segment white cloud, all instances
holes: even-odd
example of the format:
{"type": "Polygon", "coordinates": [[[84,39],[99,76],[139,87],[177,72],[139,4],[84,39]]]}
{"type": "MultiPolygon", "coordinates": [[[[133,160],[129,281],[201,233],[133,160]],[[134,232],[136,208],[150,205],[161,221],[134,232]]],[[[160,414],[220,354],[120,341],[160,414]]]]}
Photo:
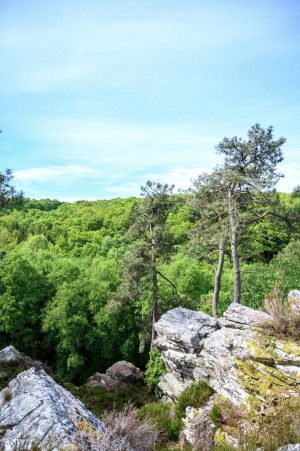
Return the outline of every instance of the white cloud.
{"type": "Polygon", "coordinates": [[[91,168],[77,165],[70,165],[68,166],[58,166],[38,167],[19,170],[14,172],[14,176],[17,181],[43,182],[47,182],[52,179],[72,178],[88,176],[92,175],[99,174],[98,172],[91,168]]]}
{"type": "Polygon", "coordinates": [[[192,181],[200,174],[204,172],[210,172],[211,169],[202,167],[194,168],[176,167],[165,172],[149,173],[145,173],[135,178],[135,181],[121,184],[117,184],[108,187],[104,190],[108,193],[123,197],[128,196],[140,196],[140,187],[144,185],[148,179],[149,180],[162,183],[166,183],[170,185],[175,184],[175,190],[186,190],[192,185],[192,181]]]}
{"type": "Polygon", "coordinates": [[[173,167],[189,167],[196,161],[199,165],[205,165],[208,157],[211,164],[215,164],[219,159],[214,150],[216,140],[215,133],[203,123],[181,123],[153,124],[147,125],[139,123],[113,122],[91,119],[68,119],[61,118],[45,122],[41,121],[28,131],[34,140],[42,141],[46,147],[51,141],[51,151],[53,156],[69,163],[70,161],[82,165],[87,161],[92,161],[94,165],[102,165],[113,166],[115,170],[127,173],[157,167],[173,167]]]}

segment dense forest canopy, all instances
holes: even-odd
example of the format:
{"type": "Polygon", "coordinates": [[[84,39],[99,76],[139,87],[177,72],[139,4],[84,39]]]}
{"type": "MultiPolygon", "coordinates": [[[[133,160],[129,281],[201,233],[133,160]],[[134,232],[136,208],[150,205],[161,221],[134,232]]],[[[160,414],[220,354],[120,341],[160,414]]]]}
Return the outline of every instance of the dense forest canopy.
{"type": "MultiPolygon", "coordinates": [[[[22,205],[2,212],[0,219],[0,347],[12,343],[21,351],[42,359],[54,366],[61,376],[77,381],[82,381],[93,372],[103,370],[117,360],[126,359],[143,367],[147,361],[151,335],[151,281],[146,273],[143,277],[137,295],[133,298],[124,300],[116,295],[121,284],[128,256],[137,244],[130,233],[136,209],[143,202],[139,197],[91,202],[62,203],[57,201],[25,199],[22,205]]],[[[168,213],[166,224],[173,243],[173,251],[168,262],[160,262],[160,269],[169,279],[175,281],[180,298],[175,296],[171,286],[162,279],[158,279],[160,296],[158,304],[159,314],[171,308],[179,305],[211,313],[211,303],[217,254],[212,251],[208,254],[195,245],[195,225],[197,219],[192,208],[191,194],[171,195],[172,207],[168,213]]],[[[240,244],[242,288],[242,302],[250,307],[261,308],[264,295],[276,285],[280,284],[284,292],[299,287],[300,273],[300,242],[297,228],[275,216],[266,216],[259,224],[253,223],[240,244]]],[[[219,301],[219,315],[233,300],[233,278],[229,244],[225,249],[225,261],[219,301]]],[[[300,199],[296,191],[292,194],[274,194],[275,200],[285,214],[294,213],[300,206],[300,199]]]]}

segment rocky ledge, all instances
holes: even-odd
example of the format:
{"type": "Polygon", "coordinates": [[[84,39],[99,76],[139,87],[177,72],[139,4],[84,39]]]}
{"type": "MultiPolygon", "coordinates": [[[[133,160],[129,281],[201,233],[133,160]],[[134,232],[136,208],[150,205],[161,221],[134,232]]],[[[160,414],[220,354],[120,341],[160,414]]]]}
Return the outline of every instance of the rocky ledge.
{"type": "MultiPolygon", "coordinates": [[[[269,449],[294,450],[299,449],[300,444],[290,445],[280,448],[280,444],[289,443],[289,436],[296,444],[300,437],[297,418],[300,411],[300,343],[283,338],[279,338],[271,334],[273,318],[267,314],[238,304],[231,304],[221,319],[216,320],[208,315],[183,308],[176,308],[164,314],[155,326],[157,332],[156,347],[160,352],[168,372],[161,377],[159,385],[164,395],[164,399],[175,401],[187,386],[196,381],[204,381],[214,390],[214,394],[203,408],[186,408],[185,428],[182,433],[182,440],[192,445],[192,449],[211,450],[218,444],[228,444],[235,447],[251,436],[258,438],[258,449],[266,449],[261,444],[261,438],[275,441],[269,449]],[[267,436],[268,422],[274,425],[274,431],[267,436]],[[284,424],[282,431],[277,430],[279,424],[284,424]]],[[[288,297],[288,305],[291,312],[300,312],[300,292],[294,291],[288,297]]]]}
{"type": "Polygon", "coordinates": [[[237,406],[255,401],[264,401],[271,396],[287,396],[300,393],[300,346],[293,342],[272,337],[265,333],[266,325],[272,319],[268,314],[237,304],[233,303],[218,321],[208,315],[183,308],[176,308],[164,314],[155,326],[158,335],[154,345],[160,351],[168,372],[161,378],[160,387],[167,397],[174,400],[193,381],[204,380],[220,395],[224,396],[237,406]]]}
{"type": "Polygon", "coordinates": [[[69,445],[74,444],[76,435],[81,426],[89,427],[96,431],[104,431],[105,427],[102,422],[95,417],[85,408],[83,404],[66,390],[55,382],[43,369],[32,368],[21,373],[10,382],[8,386],[0,392],[0,448],[9,451],[17,449],[31,449],[35,446],[47,450],[65,449],[69,445]]]}

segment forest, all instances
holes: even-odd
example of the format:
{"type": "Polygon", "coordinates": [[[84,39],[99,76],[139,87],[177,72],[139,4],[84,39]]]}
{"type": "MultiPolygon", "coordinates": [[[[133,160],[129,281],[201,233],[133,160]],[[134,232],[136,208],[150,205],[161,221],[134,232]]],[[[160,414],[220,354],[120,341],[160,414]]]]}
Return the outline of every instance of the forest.
{"type": "Polygon", "coordinates": [[[152,326],[161,314],[174,307],[181,306],[220,316],[233,300],[257,309],[262,308],[264,296],[276,287],[285,295],[289,290],[300,288],[300,238],[299,234],[300,190],[297,186],[290,194],[277,192],[275,186],[280,176],[276,171],[282,156],[283,138],[274,141],[272,128],[264,130],[257,124],[248,131],[248,141],[226,138],[216,149],[225,157],[223,166],[215,168],[211,174],[203,174],[191,184],[191,190],[174,194],[174,186],[148,181],[142,189],[141,197],[67,203],[49,199],[33,200],[17,194],[12,187],[12,172],[6,171],[1,172],[0,261],[0,348],[12,344],[22,352],[47,363],[65,380],[81,383],[96,371],[103,371],[118,360],[127,360],[144,369],[148,360],[152,341],[155,337],[152,326]]]}

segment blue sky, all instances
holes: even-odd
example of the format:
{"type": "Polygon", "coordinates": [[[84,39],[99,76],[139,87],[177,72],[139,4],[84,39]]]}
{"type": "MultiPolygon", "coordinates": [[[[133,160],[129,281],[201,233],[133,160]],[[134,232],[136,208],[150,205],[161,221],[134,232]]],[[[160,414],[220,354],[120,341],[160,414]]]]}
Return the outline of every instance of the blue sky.
{"type": "Polygon", "coordinates": [[[26,0],[0,0],[0,125],[3,132],[0,136],[0,170],[9,167],[15,172],[15,185],[29,197],[40,198],[48,197],[68,200],[109,198],[139,194],[139,186],[149,179],[176,184],[180,188],[186,188],[197,174],[214,166],[218,161],[214,147],[224,136],[245,135],[249,127],[257,121],[266,127],[273,124],[276,137],[284,136],[288,139],[284,149],[285,158],[281,170],[287,175],[278,188],[287,192],[300,182],[300,113],[300,2],[295,0],[210,0],[105,0],[26,0]]]}

